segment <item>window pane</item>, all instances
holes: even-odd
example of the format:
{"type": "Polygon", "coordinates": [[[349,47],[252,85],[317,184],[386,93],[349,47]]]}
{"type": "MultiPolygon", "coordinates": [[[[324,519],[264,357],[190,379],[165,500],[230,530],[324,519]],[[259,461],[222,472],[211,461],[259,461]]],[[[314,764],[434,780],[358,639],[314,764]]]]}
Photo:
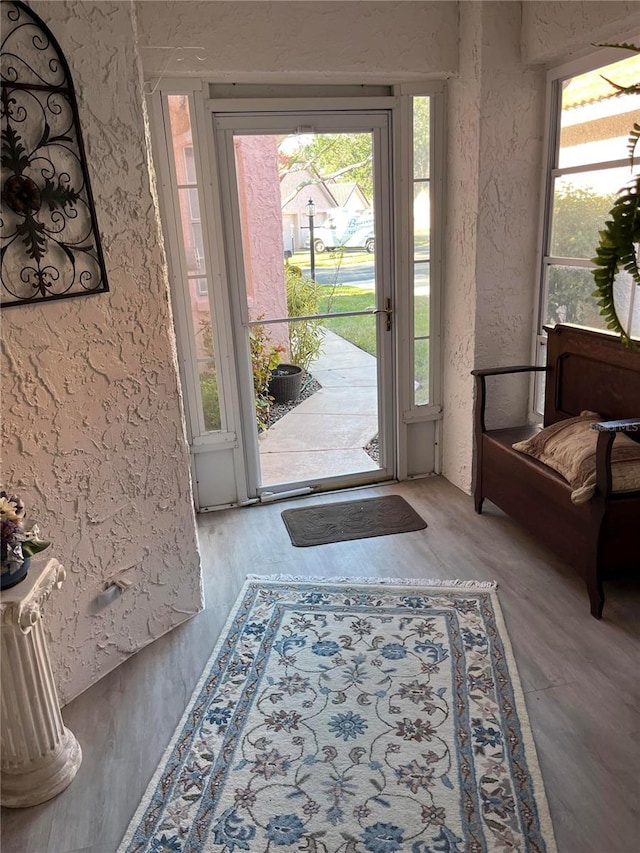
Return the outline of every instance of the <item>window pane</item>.
{"type": "Polygon", "coordinates": [[[429,331],[430,287],[429,283],[430,273],[430,264],[427,262],[421,262],[414,265],[414,336],[418,337],[423,336],[429,336],[429,331]]]}
{"type": "Polygon", "coordinates": [[[614,202],[618,190],[623,186],[630,176],[629,169],[619,168],[573,174],[557,178],[554,185],[553,218],[550,255],[557,257],[590,259],[594,256],[596,247],[599,241],[599,233],[614,202]]]}
{"type": "MultiPolygon", "coordinates": [[[[204,255],[204,246],[199,193],[196,185],[189,188],[174,188],[177,197],[184,254],[186,261],[187,273],[183,286],[189,300],[189,307],[185,322],[191,325],[192,342],[184,345],[189,362],[188,368],[193,382],[199,384],[201,407],[197,420],[192,409],[192,430],[195,435],[222,429],[221,405],[216,364],[216,350],[204,255]]],[[[166,98],[177,186],[196,183],[195,163],[189,107],[189,97],[185,95],[173,95],[166,98]]],[[[195,408],[195,401],[190,401],[195,408]]]]}
{"type": "MultiPolygon", "coordinates": [[[[543,415],[544,411],[544,402],[546,382],[546,374],[542,372],[535,374],[534,410],[538,415],[543,415]]],[[[546,339],[539,339],[536,344],[536,366],[545,366],[547,355],[547,340],[546,339]]]]}
{"type": "Polygon", "coordinates": [[[429,359],[430,343],[428,339],[415,340],[414,353],[414,399],[415,405],[425,405],[429,404],[429,359]]]}
{"type": "MultiPolygon", "coordinates": [[[[204,247],[202,229],[199,219],[193,218],[194,205],[192,196],[197,195],[197,190],[182,189],[178,191],[183,240],[188,275],[205,273],[204,247]]],[[[199,208],[196,203],[195,208],[199,217],[199,208]]]]}
{"type": "Polygon", "coordinates": [[[184,151],[185,171],[185,182],[196,184],[196,175],[194,151],[192,147],[185,147],[184,151]]]}
{"type": "Polygon", "coordinates": [[[198,368],[199,372],[200,388],[205,432],[221,430],[220,403],[215,365],[215,361],[212,357],[210,360],[199,362],[198,368]]]}
{"type": "Polygon", "coordinates": [[[204,298],[208,299],[208,283],[206,278],[199,277],[192,280],[191,283],[192,288],[196,288],[193,292],[192,303],[194,295],[196,299],[200,298],[204,298]]]}
{"type": "Polygon", "coordinates": [[[414,178],[419,179],[429,178],[430,172],[430,132],[430,97],[414,97],[413,102],[413,147],[414,169],[414,178]]]}
{"type": "Polygon", "coordinates": [[[414,260],[429,260],[430,254],[430,186],[428,181],[414,182],[414,260]]]}
{"type": "Polygon", "coordinates": [[[192,135],[188,95],[175,95],[167,97],[168,106],[177,181],[178,185],[191,182],[188,170],[192,168],[193,158],[192,135]]]}
{"type": "Polygon", "coordinates": [[[626,146],[629,133],[638,114],[637,95],[616,95],[616,90],[605,78],[619,85],[626,86],[636,84],[640,78],[640,56],[632,56],[563,82],[559,162],[559,168],[624,159],[628,156],[626,146]]]}
{"type": "MultiPolygon", "coordinates": [[[[616,277],[614,284],[614,304],[619,318],[623,327],[632,338],[640,339],[640,287],[636,286],[630,274],[623,270],[616,277]]],[[[636,243],[636,255],[640,248],[636,243]]]]}
{"type": "Polygon", "coordinates": [[[249,319],[254,322],[343,310],[361,310],[375,307],[375,231],[372,133],[261,135],[236,132],[234,136],[246,295],[249,319]],[[337,303],[354,307],[335,308],[337,303]]]}
{"type": "Polygon", "coordinates": [[[189,279],[189,287],[193,330],[200,385],[203,417],[206,431],[221,430],[221,422],[215,356],[215,348],[208,295],[207,282],[205,278],[189,279]]]}
{"type": "Polygon", "coordinates": [[[190,218],[194,221],[198,221],[201,219],[200,212],[200,207],[198,193],[198,189],[188,189],[181,192],[186,192],[188,201],[190,218]]]}
{"type": "Polygon", "coordinates": [[[551,265],[548,269],[548,286],[547,309],[545,319],[545,323],[553,325],[557,323],[571,322],[596,328],[605,328],[606,324],[600,314],[596,299],[592,295],[595,285],[591,270],[584,268],[551,265]]]}

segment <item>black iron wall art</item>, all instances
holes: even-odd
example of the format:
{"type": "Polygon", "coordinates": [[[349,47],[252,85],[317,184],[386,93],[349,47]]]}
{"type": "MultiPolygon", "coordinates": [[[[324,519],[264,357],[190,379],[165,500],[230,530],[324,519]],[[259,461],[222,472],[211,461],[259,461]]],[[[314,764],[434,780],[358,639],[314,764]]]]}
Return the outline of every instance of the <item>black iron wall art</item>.
{"type": "Polygon", "coordinates": [[[1,0],[0,102],[2,210],[0,216],[0,241],[1,305],[6,306],[57,299],[108,291],[108,286],[84,151],[73,84],[67,63],[54,36],[34,12],[23,3],[1,0]]]}

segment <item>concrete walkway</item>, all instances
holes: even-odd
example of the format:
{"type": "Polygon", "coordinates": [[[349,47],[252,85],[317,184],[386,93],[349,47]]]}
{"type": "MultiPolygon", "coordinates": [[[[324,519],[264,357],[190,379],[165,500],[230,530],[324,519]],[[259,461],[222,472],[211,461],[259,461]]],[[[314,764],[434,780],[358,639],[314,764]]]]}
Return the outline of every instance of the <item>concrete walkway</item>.
{"type": "Polygon", "coordinates": [[[375,470],[379,467],[363,449],[378,432],[376,359],[334,333],[327,330],[321,356],[311,365],[310,371],[322,388],[280,419],[259,440],[260,461],[263,486],[306,479],[375,470]]]}

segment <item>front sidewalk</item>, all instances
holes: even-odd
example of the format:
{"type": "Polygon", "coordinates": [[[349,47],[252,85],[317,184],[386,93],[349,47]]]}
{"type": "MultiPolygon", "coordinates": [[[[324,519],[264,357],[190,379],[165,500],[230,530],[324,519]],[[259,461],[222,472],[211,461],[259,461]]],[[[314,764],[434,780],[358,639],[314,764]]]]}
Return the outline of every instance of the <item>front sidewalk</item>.
{"type": "Polygon", "coordinates": [[[312,375],[322,385],[321,389],[279,420],[259,439],[259,447],[263,486],[309,479],[376,470],[379,466],[363,449],[378,432],[376,359],[334,333],[326,331],[323,352],[311,366],[312,375]]]}

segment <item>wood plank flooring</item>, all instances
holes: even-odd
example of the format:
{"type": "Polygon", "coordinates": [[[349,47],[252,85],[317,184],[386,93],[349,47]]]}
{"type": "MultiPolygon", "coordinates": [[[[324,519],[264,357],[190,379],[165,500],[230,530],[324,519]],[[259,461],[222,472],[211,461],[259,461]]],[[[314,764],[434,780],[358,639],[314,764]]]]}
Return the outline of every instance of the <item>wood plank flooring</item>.
{"type": "Polygon", "coordinates": [[[402,494],[430,525],[424,531],[299,549],[292,546],[280,515],[281,509],[350,498],[346,492],[204,515],[198,518],[207,605],[206,611],[135,655],[63,709],[63,717],[82,745],[84,760],[73,785],[52,801],[28,810],[2,810],[2,853],[114,853],[174,730],[247,573],[334,576],[422,577],[497,580],[499,596],[522,682],[560,853],[635,853],[640,847],[640,577],[608,582],[603,621],[592,619],[583,582],[489,503],[482,517],[475,515],[471,499],[440,477],[417,481],[364,489],[358,495],[402,494]]]}

